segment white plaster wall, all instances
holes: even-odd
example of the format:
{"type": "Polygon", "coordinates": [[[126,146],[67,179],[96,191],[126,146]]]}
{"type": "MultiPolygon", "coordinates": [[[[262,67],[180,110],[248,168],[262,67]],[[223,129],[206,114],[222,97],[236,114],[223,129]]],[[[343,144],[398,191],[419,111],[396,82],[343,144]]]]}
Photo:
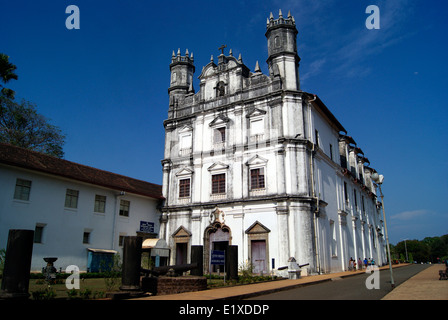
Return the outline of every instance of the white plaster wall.
{"type": "Polygon", "coordinates": [[[87,262],[88,248],[117,250],[122,257],[121,249],[118,244],[120,234],[134,236],[140,227],[140,221],[149,221],[154,223],[154,229],[157,234],[159,230],[159,214],[156,209],[157,203],[155,199],[129,194],[123,195],[122,199],[130,201],[130,212],[128,218],[118,216],[118,210],[115,206],[117,191],[75,181],[1,165],[0,170],[0,183],[2,190],[0,194],[0,248],[7,248],[8,229],[27,229],[34,230],[37,224],[45,224],[42,243],[33,243],[32,271],[40,271],[45,264],[42,258],[52,256],[59,257],[54,266],[64,269],[71,264],[79,266],[80,270],[86,270],[87,262]],[[31,180],[32,184],[30,197],[30,201],[22,201],[13,199],[14,191],[17,178],[31,180]],[[78,207],[74,209],[64,207],[67,188],[79,191],[78,207]],[[96,194],[106,196],[106,208],[105,213],[94,213],[94,202],[96,194]],[[90,244],[83,244],[83,234],[86,229],[91,230],[90,244]],[[113,238],[114,222],[115,215],[115,236],[113,238]]]}

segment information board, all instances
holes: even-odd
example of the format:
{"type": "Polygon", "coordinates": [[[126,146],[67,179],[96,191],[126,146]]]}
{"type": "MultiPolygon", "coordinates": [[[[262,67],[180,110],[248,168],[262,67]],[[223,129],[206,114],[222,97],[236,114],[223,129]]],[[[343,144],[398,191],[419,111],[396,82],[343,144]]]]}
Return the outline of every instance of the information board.
{"type": "Polygon", "coordinates": [[[211,258],[211,264],[214,265],[224,265],[225,263],[225,251],[213,250],[212,249],[211,258]]]}

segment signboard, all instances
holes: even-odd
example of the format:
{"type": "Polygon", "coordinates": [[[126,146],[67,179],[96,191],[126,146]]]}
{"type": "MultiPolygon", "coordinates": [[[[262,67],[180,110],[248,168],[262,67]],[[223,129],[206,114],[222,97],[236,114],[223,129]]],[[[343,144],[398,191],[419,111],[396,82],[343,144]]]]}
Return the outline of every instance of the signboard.
{"type": "Polygon", "coordinates": [[[149,233],[154,233],[154,223],[152,222],[144,221],[140,221],[140,232],[149,233]]]}
{"type": "Polygon", "coordinates": [[[211,258],[211,264],[214,265],[224,265],[225,263],[225,251],[213,250],[212,249],[211,258]]]}

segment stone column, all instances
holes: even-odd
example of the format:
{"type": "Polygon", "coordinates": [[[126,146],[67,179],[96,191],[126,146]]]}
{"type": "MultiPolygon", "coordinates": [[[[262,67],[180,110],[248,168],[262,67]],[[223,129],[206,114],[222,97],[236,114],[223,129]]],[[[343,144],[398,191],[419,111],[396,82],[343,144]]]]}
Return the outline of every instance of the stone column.
{"type": "Polygon", "coordinates": [[[225,260],[226,266],[226,271],[227,277],[229,280],[234,279],[238,279],[238,246],[234,245],[231,245],[227,247],[225,260]]]}
{"type": "Polygon", "coordinates": [[[135,236],[127,236],[124,240],[123,253],[122,276],[122,285],[119,290],[132,291],[140,291],[140,276],[141,264],[142,242],[142,238],[135,236]]]}
{"type": "Polygon", "coordinates": [[[11,229],[9,231],[3,276],[0,294],[0,298],[5,299],[27,299],[29,296],[28,288],[29,290],[30,271],[34,238],[34,230],[23,230],[11,229]]]}
{"type": "Polygon", "coordinates": [[[198,276],[203,276],[203,265],[204,259],[203,250],[203,246],[199,245],[192,245],[191,248],[191,262],[192,264],[197,263],[198,265],[197,269],[192,269],[190,272],[191,275],[198,276]]]}

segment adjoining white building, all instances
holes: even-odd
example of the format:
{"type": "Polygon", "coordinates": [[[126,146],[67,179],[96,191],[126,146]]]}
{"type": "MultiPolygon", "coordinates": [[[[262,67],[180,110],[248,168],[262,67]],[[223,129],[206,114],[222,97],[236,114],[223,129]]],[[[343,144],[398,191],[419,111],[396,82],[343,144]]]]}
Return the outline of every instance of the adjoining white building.
{"type": "Polygon", "coordinates": [[[0,248],[6,249],[9,229],[24,229],[35,230],[31,271],[40,271],[45,266],[44,257],[58,257],[54,267],[64,270],[68,265],[77,265],[81,271],[97,271],[110,261],[114,253],[119,253],[122,257],[122,247],[123,237],[139,235],[145,238],[156,238],[159,229],[160,207],[162,199],[161,186],[143,181],[112,173],[5,144],[0,144],[0,248]]]}
{"type": "Polygon", "coordinates": [[[238,263],[252,262],[255,272],[268,273],[288,264],[288,258],[293,257],[301,264],[309,263],[308,272],[330,273],[347,269],[350,258],[356,259],[373,258],[378,265],[386,262],[382,220],[377,205],[375,190],[370,177],[375,170],[369,167],[369,160],[318,96],[300,90],[297,47],[296,42],[297,31],[294,19],[289,13],[285,19],[280,12],[278,19],[268,18],[266,29],[269,75],[263,74],[257,64],[253,72],[244,64],[241,56],[234,57],[231,50],[227,56],[223,52],[201,69],[199,91],[195,92],[192,79],[195,70],[193,54],[177,52],[172,54],[168,117],[164,124],[166,133],[163,166],[163,194],[166,199],[161,220],[160,238],[165,239],[171,249],[171,264],[190,263],[191,245],[201,245],[204,249],[204,271],[208,273],[211,250],[225,250],[228,245],[238,245],[238,263]]]}

